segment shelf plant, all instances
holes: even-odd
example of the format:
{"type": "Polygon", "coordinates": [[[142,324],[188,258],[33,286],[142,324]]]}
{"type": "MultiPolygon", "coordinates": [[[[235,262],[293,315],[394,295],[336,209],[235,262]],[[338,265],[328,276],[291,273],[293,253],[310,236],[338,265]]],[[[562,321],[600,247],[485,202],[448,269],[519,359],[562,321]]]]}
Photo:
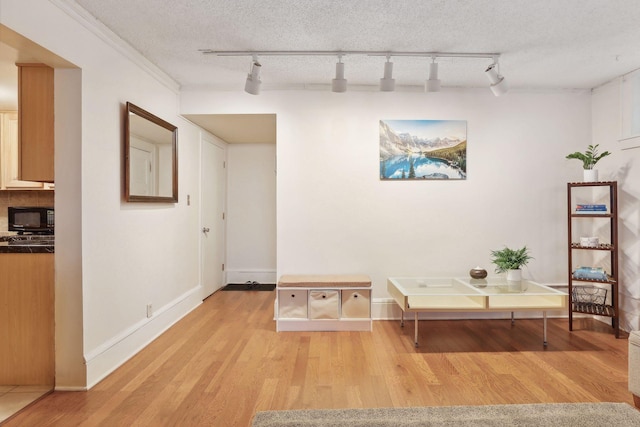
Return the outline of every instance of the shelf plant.
{"type": "Polygon", "coordinates": [[[583,178],[584,182],[594,182],[598,181],[598,171],[594,169],[599,160],[611,154],[610,152],[606,151],[598,154],[598,144],[593,145],[589,145],[584,153],[582,152],[575,152],[567,155],[565,159],[577,159],[583,163],[583,178]]]}
{"type": "Polygon", "coordinates": [[[589,145],[585,152],[575,152],[570,154],[566,156],[566,159],[575,159],[579,160],[583,162],[583,169],[588,170],[594,169],[595,165],[603,158],[611,154],[610,152],[606,151],[598,154],[598,149],[599,143],[594,145],[589,145]]]}

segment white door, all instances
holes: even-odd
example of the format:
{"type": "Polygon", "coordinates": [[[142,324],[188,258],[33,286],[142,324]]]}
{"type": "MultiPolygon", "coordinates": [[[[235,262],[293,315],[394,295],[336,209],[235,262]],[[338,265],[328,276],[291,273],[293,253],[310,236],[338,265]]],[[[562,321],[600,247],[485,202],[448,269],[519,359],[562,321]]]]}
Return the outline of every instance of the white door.
{"type": "Polygon", "coordinates": [[[154,157],[153,146],[150,144],[143,145],[141,142],[139,145],[130,147],[130,193],[133,195],[138,195],[151,196],[155,194],[154,186],[154,157]]]}
{"type": "Polygon", "coordinates": [[[201,282],[204,289],[204,299],[224,285],[225,239],[224,210],[225,206],[226,173],[225,166],[226,149],[223,145],[219,145],[209,136],[203,134],[201,141],[201,274],[201,282]]]}

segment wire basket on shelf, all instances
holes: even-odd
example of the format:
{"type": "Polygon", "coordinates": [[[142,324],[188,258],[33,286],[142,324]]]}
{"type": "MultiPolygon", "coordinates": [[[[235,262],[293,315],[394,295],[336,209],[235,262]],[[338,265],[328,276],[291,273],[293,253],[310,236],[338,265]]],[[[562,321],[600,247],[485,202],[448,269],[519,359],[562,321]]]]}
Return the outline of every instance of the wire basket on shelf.
{"type": "Polygon", "coordinates": [[[594,286],[573,286],[572,291],[572,299],[574,303],[587,304],[604,305],[606,302],[607,293],[607,289],[594,286]]]}

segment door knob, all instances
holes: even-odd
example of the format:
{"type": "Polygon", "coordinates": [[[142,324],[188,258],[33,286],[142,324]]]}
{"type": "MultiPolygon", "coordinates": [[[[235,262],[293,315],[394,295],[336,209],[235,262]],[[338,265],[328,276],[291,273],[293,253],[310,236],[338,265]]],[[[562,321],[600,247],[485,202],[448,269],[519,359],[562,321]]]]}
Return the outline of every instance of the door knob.
{"type": "Polygon", "coordinates": [[[207,233],[211,230],[207,227],[203,227],[202,230],[203,233],[207,233]]]}

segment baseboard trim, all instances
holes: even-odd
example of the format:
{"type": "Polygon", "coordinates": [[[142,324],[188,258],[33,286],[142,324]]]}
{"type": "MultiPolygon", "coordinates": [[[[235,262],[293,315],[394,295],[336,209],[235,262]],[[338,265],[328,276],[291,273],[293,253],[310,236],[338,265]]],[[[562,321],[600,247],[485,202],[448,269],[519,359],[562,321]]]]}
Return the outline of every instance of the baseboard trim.
{"type": "Polygon", "coordinates": [[[152,317],[138,322],[120,334],[89,353],[85,354],[85,359],[87,375],[87,391],[131,358],[169,328],[202,303],[202,287],[198,285],[166,305],[155,311],[152,317]]]}
{"type": "Polygon", "coordinates": [[[79,392],[86,391],[89,389],[86,387],[66,386],[55,386],[54,389],[56,391],[64,391],[79,392]]]}

